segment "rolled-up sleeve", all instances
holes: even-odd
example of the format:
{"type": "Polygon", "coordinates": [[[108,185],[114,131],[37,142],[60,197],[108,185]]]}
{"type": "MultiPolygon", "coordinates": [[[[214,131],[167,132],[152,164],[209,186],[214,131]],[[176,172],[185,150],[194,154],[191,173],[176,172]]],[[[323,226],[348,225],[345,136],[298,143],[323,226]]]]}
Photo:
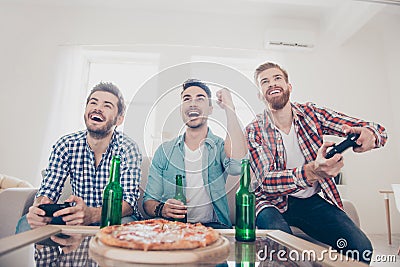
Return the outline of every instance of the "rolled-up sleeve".
{"type": "Polygon", "coordinates": [[[248,158],[247,154],[245,157],[244,157],[240,159],[235,159],[227,157],[225,152],[224,149],[224,143],[222,143],[219,148],[218,150],[220,153],[220,158],[226,171],[229,175],[240,175],[241,173],[241,163],[242,159],[248,158]]]}
{"type": "Polygon", "coordinates": [[[57,202],[59,198],[66,179],[70,171],[70,167],[68,161],[68,146],[66,141],[62,137],[53,147],[53,149],[49,159],[49,164],[46,170],[45,175],[41,183],[41,185],[35,197],[46,196],[54,202],[57,202]]]}
{"type": "Polygon", "coordinates": [[[149,200],[152,200],[161,201],[161,200],[163,193],[163,186],[162,165],[162,161],[163,153],[161,147],[159,147],[156,151],[151,164],[149,171],[148,179],[146,187],[144,194],[143,202],[145,202],[149,200]]]}
{"type": "Polygon", "coordinates": [[[134,144],[123,154],[121,164],[121,169],[120,174],[121,180],[121,184],[124,190],[123,195],[123,200],[133,207],[136,207],[137,201],[139,197],[139,189],[141,177],[141,170],[142,156],[138,147],[136,143],[132,143],[134,144]]]}

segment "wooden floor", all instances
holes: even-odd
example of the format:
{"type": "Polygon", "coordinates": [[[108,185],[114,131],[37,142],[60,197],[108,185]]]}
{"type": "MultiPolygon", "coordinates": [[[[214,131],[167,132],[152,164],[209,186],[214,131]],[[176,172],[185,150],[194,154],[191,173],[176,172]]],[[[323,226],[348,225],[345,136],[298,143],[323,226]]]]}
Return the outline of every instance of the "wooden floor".
{"type": "Polygon", "coordinates": [[[392,245],[388,245],[388,238],[386,234],[372,234],[368,236],[371,241],[374,248],[374,253],[373,260],[370,265],[376,267],[385,267],[400,266],[400,257],[397,253],[400,246],[400,234],[392,234],[392,245]],[[377,259],[381,258],[383,260],[388,258],[391,257],[391,262],[381,262],[377,259]],[[395,262],[392,261],[395,254],[395,262]]]}

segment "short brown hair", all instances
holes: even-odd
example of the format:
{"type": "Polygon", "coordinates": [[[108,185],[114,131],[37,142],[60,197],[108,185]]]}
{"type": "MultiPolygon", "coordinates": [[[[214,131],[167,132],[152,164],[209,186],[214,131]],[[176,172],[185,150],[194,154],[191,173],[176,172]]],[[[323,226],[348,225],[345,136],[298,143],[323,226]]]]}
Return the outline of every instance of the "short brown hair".
{"type": "Polygon", "coordinates": [[[123,116],[126,108],[124,98],[121,92],[117,86],[110,82],[100,82],[100,83],[94,86],[89,95],[87,99],[86,105],[87,105],[93,93],[98,91],[102,91],[110,93],[116,96],[118,99],[117,108],[118,106],[118,115],[123,116]]]}
{"type": "Polygon", "coordinates": [[[262,64],[257,67],[254,73],[254,78],[256,85],[258,85],[258,81],[257,80],[260,73],[268,69],[275,68],[281,70],[284,75],[285,80],[288,84],[289,80],[287,71],[282,68],[282,67],[275,63],[269,62],[267,62],[262,64]]]}

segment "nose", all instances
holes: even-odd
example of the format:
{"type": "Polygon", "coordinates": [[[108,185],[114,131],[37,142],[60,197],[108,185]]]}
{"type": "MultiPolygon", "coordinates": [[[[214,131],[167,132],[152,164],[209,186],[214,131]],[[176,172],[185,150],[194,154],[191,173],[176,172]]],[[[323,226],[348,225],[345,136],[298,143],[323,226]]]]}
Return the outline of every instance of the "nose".
{"type": "Polygon", "coordinates": [[[95,108],[94,106],[93,112],[100,113],[104,112],[103,111],[102,107],[100,106],[96,106],[95,108]]]}
{"type": "Polygon", "coordinates": [[[276,81],[272,80],[272,81],[268,83],[268,88],[271,88],[276,86],[276,81]]]}
{"type": "Polygon", "coordinates": [[[197,106],[197,103],[196,99],[191,99],[189,105],[190,107],[197,106]]]}

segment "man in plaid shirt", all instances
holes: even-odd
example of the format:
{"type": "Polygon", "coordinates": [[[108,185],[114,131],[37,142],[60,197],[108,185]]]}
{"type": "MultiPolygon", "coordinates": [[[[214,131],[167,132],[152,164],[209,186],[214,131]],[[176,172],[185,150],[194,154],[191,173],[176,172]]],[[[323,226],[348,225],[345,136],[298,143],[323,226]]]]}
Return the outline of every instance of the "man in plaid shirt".
{"type": "Polygon", "coordinates": [[[291,103],[289,99],[292,89],[287,72],[277,64],[268,62],[259,66],[255,72],[255,82],[260,89],[259,98],[268,105],[263,114],[259,114],[246,128],[249,150],[251,157],[251,166],[260,184],[256,191],[256,224],[259,229],[277,229],[292,234],[290,226],[296,226],[312,237],[341,251],[358,250],[361,260],[369,262],[372,255],[372,245],[366,236],[343,211],[343,205],[333,178],[338,174],[344,165],[342,155],[338,154],[329,159],[324,158],[328,149],[334,142],[323,142],[323,135],[345,136],[350,133],[360,134],[357,143],[362,146],[352,149],[359,153],[383,146],[387,139],[387,133],[383,127],[375,123],[363,121],[326,108],[321,108],[311,103],[303,104],[291,103]],[[348,245],[344,248],[337,245],[339,239],[345,239],[348,245]],[[318,195],[321,190],[325,198],[318,195]]]}
{"type": "Polygon", "coordinates": [[[136,143],[125,135],[115,130],[123,121],[125,109],[124,99],[119,89],[111,83],[100,83],[93,88],[87,100],[84,118],[87,130],[70,134],[60,138],[53,147],[46,173],[37,194],[33,205],[26,216],[22,217],[17,226],[17,232],[24,231],[51,223],[55,223],[55,217],[68,225],[98,225],[101,217],[102,197],[102,192],[108,181],[110,164],[113,155],[121,155],[120,180],[123,191],[122,216],[128,216],[122,222],[139,219],[140,215],[137,208],[137,200],[139,196],[140,170],[142,158],[141,154],[136,143]],[[73,194],[65,201],[76,203],[73,207],[66,208],[54,213],[54,217],[44,217],[45,213],[43,209],[38,208],[38,204],[57,203],[67,177],[69,176],[73,194]]]}

